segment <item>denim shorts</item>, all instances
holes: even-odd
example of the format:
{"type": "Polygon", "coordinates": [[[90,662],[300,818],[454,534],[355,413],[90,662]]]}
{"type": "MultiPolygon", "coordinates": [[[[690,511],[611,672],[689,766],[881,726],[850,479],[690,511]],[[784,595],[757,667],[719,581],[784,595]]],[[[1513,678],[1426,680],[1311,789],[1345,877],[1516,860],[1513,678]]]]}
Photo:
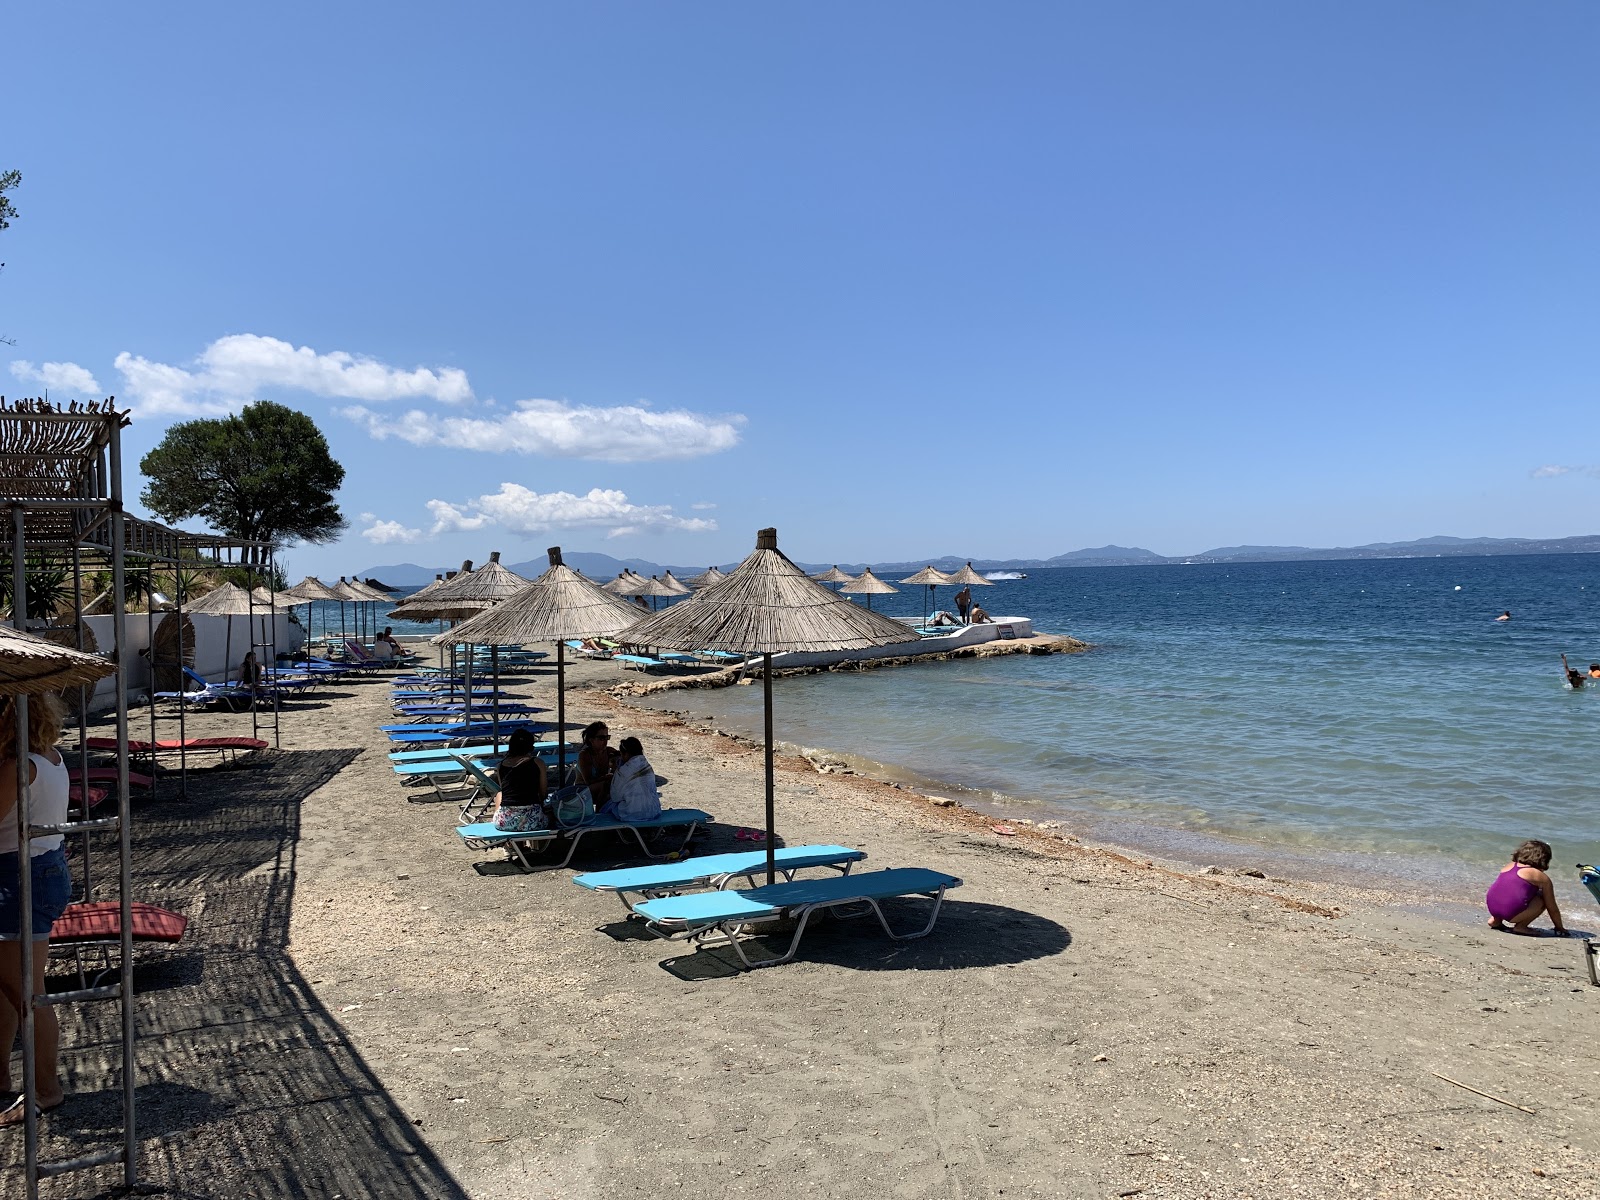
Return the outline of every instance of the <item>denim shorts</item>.
{"type": "MultiPolygon", "coordinates": [[[[47,940],[54,922],[64,911],[70,902],[71,876],[64,849],[56,849],[31,857],[32,941],[47,940]]],[[[20,907],[20,882],[17,871],[19,854],[0,854],[0,941],[18,941],[18,918],[20,907]]]]}

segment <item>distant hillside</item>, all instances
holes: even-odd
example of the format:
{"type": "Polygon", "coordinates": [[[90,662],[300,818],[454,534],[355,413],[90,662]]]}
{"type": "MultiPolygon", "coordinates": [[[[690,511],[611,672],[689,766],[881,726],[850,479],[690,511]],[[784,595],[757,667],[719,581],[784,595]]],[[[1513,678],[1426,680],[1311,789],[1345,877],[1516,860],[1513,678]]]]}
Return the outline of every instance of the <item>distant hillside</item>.
{"type": "MultiPolygon", "coordinates": [[[[1375,543],[1352,547],[1326,548],[1246,545],[1216,548],[1195,555],[1166,557],[1142,548],[1112,546],[1081,549],[1046,558],[1010,559],[952,556],[879,563],[798,563],[804,570],[816,574],[835,564],[849,573],[859,573],[870,564],[881,578],[894,582],[929,565],[949,573],[970,562],[979,571],[1202,563],[1296,561],[1465,556],[1600,553],[1600,534],[1555,539],[1463,538],[1440,535],[1406,542],[1375,543]]],[[[645,575],[659,575],[669,568],[680,578],[700,573],[710,564],[664,565],[637,558],[619,559],[597,552],[565,551],[564,561],[590,578],[604,582],[627,568],[645,575]]],[[[358,573],[401,587],[418,586],[432,581],[437,573],[459,568],[459,562],[446,567],[425,567],[412,563],[376,565],[358,573]]],[[[546,570],[546,560],[542,557],[506,565],[516,573],[532,579],[546,570]]],[[[718,563],[724,571],[737,563],[718,563]]]]}

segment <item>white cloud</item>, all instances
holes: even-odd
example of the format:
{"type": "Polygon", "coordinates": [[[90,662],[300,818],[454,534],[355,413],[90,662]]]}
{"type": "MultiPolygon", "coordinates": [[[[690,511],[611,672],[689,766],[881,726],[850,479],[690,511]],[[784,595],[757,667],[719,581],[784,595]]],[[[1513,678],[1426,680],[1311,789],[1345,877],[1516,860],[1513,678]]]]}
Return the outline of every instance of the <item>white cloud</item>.
{"type": "Polygon", "coordinates": [[[183,367],[154,361],[123,351],[113,363],[123,377],[123,396],[143,414],[200,415],[231,411],[251,400],[263,389],[287,389],[332,398],[373,402],[426,399],[454,405],[473,398],[466,372],[458,368],[394,368],[372,358],[337,350],[323,353],[274,338],[249,333],[221,337],[205,348],[194,362],[183,367]]]}
{"type": "Polygon", "coordinates": [[[398,521],[390,520],[377,520],[373,514],[362,514],[362,520],[373,522],[370,526],[361,530],[361,535],[376,545],[414,543],[422,540],[425,535],[421,529],[407,527],[398,521]]]}
{"type": "Polygon", "coordinates": [[[1537,479],[1552,478],[1574,473],[1585,475],[1594,478],[1600,478],[1600,466],[1594,465],[1546,465],[1537,468],[1530,472],[1531,478],[1537,479]]]}
{"type": "Polygon", "coordinates": [[[441,416],[416,410],[392,415],[379,413],[358,405],[342,410],[344,416],[361,423],[375,439],[397,438],[413,444],[492,452],[506,452],[618,462],[635,462],[686,459],[728,450],[737,444],[745,418],[738,414],[716,417],[680,409],[656,411],[643,404],[608,407],[579,406],[553,400],[531,399],[518,402],[513,412],[484,417],[441,416]]]}
{"type": "Polygon", "coordinates": [[[714,520],[680,517],[668,506],[635,505],[620,490],[596,488],[581,496],[562,491],[540,494],[518,484],[506,482],[496,491],[458,505],[431,499],[426,505],[434,519],[432,534],[477,530],[492,522],[511,533],[527,536],[558,530],[604,530],[612,537],[643,532],[709,532],[718,528],[714,520]]]}
{"type": "Polygon", "coordinates": [[[37,365],[27,360],[15,360],[10,363],[10,373],[22,383],[38,385],[50,390],[74,393],[71,398],[84,398],[101,399],[103,394],[101,387],[90,370],[72,362],[47,362],[37,365]]]}
{"type": "Polygon", "coordinates": [[[718,505],[712,502],[698,502],[691,505],[691,509],[703,511],[716,509],[718,505]]]}

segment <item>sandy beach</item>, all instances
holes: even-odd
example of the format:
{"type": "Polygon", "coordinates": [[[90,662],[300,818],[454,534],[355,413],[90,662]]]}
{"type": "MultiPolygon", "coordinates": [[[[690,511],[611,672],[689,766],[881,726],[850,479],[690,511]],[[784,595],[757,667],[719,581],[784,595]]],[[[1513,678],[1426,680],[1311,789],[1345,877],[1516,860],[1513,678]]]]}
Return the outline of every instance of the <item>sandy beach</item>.
{"type": "MultiPolygon", "coordinates": [[[[809,933],[796,963],[748,974],[732,969],[732,956],[644,937],[615,903],[572,886],[571,869],[524,875],[499,854],[465,849],[453,832],[455,807],[398,786],[376,729],[389,715],[386,677],[347,680],[282,712],[282,748],[190,774],[187,800],[164,794],[136,805],[138,894],[191,915],[185,943],[141,957],[140,1095],[147,1178],[179,1196],[584,1197],[775,1194],[798,1188],[861,1197],[1576,1197],[1589,1195],[1600,1163],[1600,1022],[1576,941],[1521,939],[1421,915],[1381,894],[1273,877],[1214,875],[1075,842],[1071,831],[1014,825],[796,757],[779,760],[777,810],[784,838],[860,846],[869,866],[924,865],[962,878],[931,937],[892,944],[861,922],[828,922],[809,933]]],[[[617,733],[637,733],[666,785],[662,802],[716,815],[696,853],[746,848],[732,830],[761,823],[759,748],[610,696],[622,673],[608,662],[570,668],[568,720],[607,719],[617,733]]],[[[71,1008],[64,1013],[69,1103],[43,1123],[49,1157],[97,1143],[116,1122],[105,1015],[71,1008]]],[[[248,713],[190,716],[191,736],[250,730],[248,713]]],[[[618,842],[598,840],[576,865],[593,869],[633,861],[618,842]]],[[[553,706],[553,672],[511,680],[516,693],[553,706]]],[[[81,1176],[47,1184],[47,1196],[95,1195],[81,1176]]]]}

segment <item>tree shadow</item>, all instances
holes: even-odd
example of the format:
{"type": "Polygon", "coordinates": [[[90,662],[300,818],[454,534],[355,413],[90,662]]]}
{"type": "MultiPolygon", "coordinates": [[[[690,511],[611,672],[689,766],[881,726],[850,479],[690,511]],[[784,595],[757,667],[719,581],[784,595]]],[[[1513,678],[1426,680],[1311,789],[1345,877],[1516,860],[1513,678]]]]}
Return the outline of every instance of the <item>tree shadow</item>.
{"type": "MultiPolygon", "coordinates": [[[[164,947],[137,951],[136,983],[157,985],[139,1000],[135,1065],[141,1179],[171,1195],[198,1199],[421,1196],[465,1200],[465,1193],[424,1142],[306,981],[287,952],[301,804],[360,752],[353,750],[259,752],[264,770],[191,773],[188,804],[142,806],[134,821],[134,896],[190,916],[181,956],[164,947]]],[[[63,1068],[70,1099],[41,1122],[41,1160],[48,1162],[110,1148],[121,1140],[120,1009],[114,1003],[63,1006],[63,1068]]],[[[73,1175],[74,1195],[111,1194],[121,1182],[121,1170],[109,1167],[73,1175]]],[[[0,1138],[0,1175],[21,1170],[22,1138],[0,1138]]]]}
{"type": "MultiPolygon", "coordinates": [[[[902,941],[888,939],[874,916],[812,918],[794,960],[831,965],[857,971],[939,971],[1011,966],[1064,953],[1073,943],[1070,930],[1049,918],[1009,907],[946,898],[934,930],[924,938],[902,941]]],[[[679,979],[697,981],[734,977],[745,972],[736,952],[726,945],[687,951],[662,961],[659,966],[679,979]]],[[[921,927],[929,917],[929,901],[905,897],[883,903],[884,914],[893,928],[901,932],[921,927]]],[[[787,950],[793,930],[753,938],[746,951],[753,959],[775,957],[787,950]]]]}

